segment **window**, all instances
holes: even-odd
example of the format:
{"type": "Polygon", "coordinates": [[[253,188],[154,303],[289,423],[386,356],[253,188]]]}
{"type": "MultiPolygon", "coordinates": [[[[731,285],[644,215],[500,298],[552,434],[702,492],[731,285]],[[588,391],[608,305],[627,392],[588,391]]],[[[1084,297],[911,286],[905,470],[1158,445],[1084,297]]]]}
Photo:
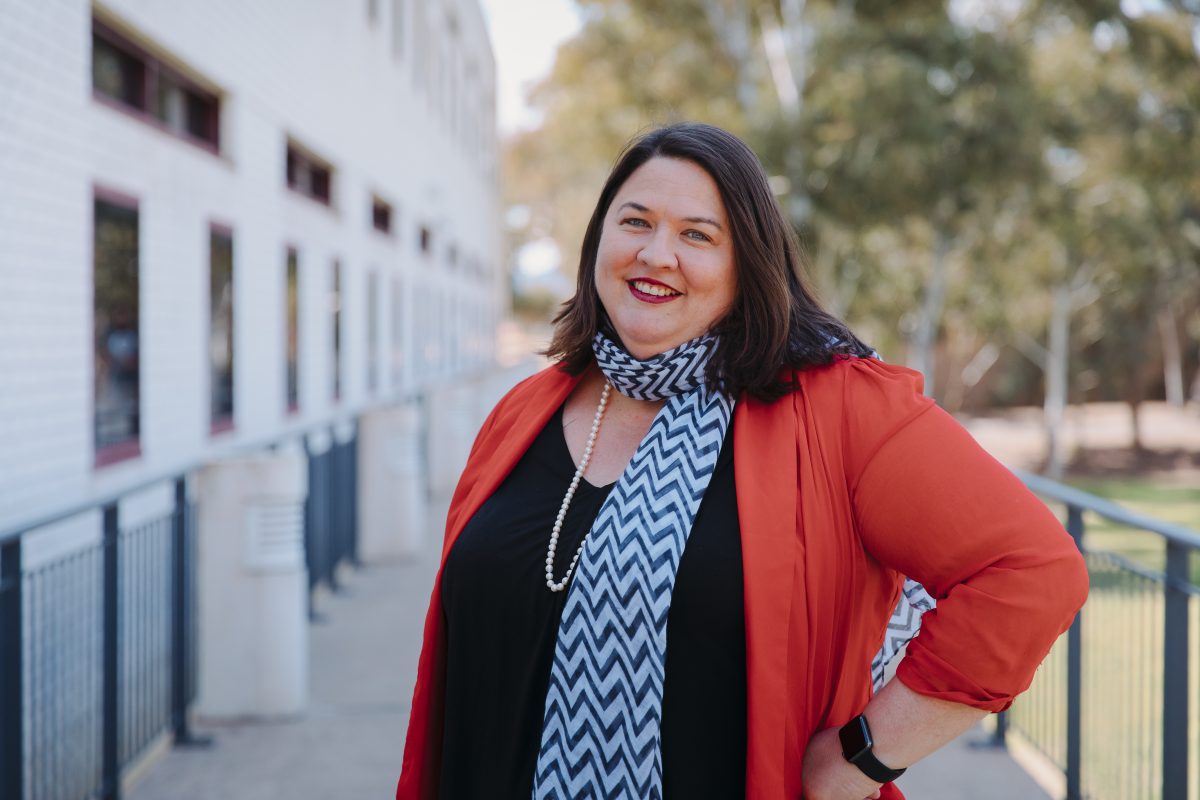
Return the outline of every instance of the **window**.
{"type": "Polygon", "coordinates": [[[286,167],[287,184],[290,189],[326,205],[331,203],[332,168],[327,163],[304,151],[290,141],[287,146],[286,167]]]}
{"type": "Polygon", "coordinates": [[[93,313],[94,335],[94,440],[96,464],[102,465],[138,455],[140,427],[139,302],[139,215],[136,200],[98,191],[94,200],[94,282],[93,313]]]}
{"type": "Polygon", "coordinates": [[[390,233],[392,229],[392,222],[393,210],[391,205],[377,196],[372,197],[372,222],[374,229],[383,233],[390,233]]]}
{"type": "Polygon", "coordinates": [[[335,402],[341,398],[342,386],[342,332],[341,328],[342,318],[342,268],[341,263],[335,260],[332,266],[332,290],[330,296],[330,307],[332,330],[332,397],[335,402]]]}
{"type": "Polygon", "coordinates": [[[295,413],[298,409],[298,357],[299,329],[298,286],[298,255],[295,249],[290,248],[287,252],[286,273],[286,329],[285,333],[286,351],[286,402],[288,413],[295,413]]]}
{"type": "Polygon", "coordinates": [[[111,28],[94,18],[92,40],[92,78],[94,95],[101,100],[115,105],[172,134],[215,151],[219,146],[220,101],[217,94],[199,85],[111,28]]]}
{"type": "Polygon", "coordinates": [[[234,389],[233,380],[234,350],[233,317],[233,246],[232,232],[226,228],[214,225],[210,231],[210,319],[209,342],[210,398],[210,422],[213,433],[233,428],[234,389]]]}

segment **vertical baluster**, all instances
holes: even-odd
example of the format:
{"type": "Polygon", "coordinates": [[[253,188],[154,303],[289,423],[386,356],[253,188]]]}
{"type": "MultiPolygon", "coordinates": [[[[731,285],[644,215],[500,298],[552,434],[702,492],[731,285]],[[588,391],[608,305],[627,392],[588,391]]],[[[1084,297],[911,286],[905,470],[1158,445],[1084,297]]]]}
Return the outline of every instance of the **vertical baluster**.
{"type": "Polygon", "coordinates": [[[104,587],[103,594],[103,684],[102,695],[103,717],[102,726],[103,736],[101,800],[120,800],[118,745],[119,728],[118,687],[118,633],[119,535],[117,505],[113,503],[104,507],[103,514],[104,587]]]}
{"type": "Polygon", "coordinates": [[[23,796],[24,777],[23,772],[23,665],[22,604],[22,539],[19,537],[0,546],[0,796],[18,798],[23,796]]]}
{"type": "Polygon", "coordinates": [[[1163,691],[1162,701],[1163,743],[1163,797],[1186,797],[1188,778],[1188,675],[1189,639],[1188,610],[1189,596],[1185,588],[1189,575],[1190,551],[1183,545],[1173,541],[1167,541],[1167,580],[1165,587],[1163,691]]]}
{"type": "MultiPolygon", "coordinates": [[[[1082,677],[1082,617],[1084,613],[1081,609],[1068,630],[1067,678],[1067,800],[1082,800],[1081,779],[1082,677]]],[[[1081,507],[1068,505],[1067,530],[1082,552],[1084,527],[1081,507]]]]}

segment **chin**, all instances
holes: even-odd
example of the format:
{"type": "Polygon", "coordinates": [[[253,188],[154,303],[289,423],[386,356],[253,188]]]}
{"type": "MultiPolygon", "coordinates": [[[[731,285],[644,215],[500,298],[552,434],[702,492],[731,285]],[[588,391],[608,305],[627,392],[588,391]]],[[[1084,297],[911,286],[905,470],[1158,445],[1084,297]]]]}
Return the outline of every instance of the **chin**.
{"type": "Polygon", "coordinates": [[[680,337],[670,336],[649,336],[643,337],[621,336],[622,342],[629,353],[639,360],[645,360],[669,350],[695,337],[690,335],[680,337]]]}

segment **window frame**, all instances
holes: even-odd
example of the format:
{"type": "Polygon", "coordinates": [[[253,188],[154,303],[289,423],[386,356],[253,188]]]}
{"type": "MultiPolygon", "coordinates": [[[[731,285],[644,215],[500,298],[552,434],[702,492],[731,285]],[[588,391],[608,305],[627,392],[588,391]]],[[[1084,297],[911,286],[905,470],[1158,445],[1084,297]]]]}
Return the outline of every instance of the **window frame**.
{"type": "MultiPolygon", "coordinates": [[[[90,259],[91,301],[89,309],[91,320],[90,328],[94,339],[96,330],[96,257],[95,246],[96,224],[96,203],[101,202],[136,213],[138,222],[137,236],[138,252],[138,348],[139,354],[137,399],[135,416],[136,422],[136,433],[133,438],[101,447],[97,445],[96,424],[97,407],[95,386],[93,385],[90,398],[91,414],[91,429],[90,442],[93,454],[93,468],[97,469],[138,458],[142,455],[142,424],[141,335],[140,273],[142,264],[141,253],[141,234],[140,200],[137,196],[99,184],[92,184],[91,249],[90,259]]],[[[94,382],[97,367],[96,358],[96,342],[93,341],[91,357],[92,363],[91,375],[94,382]]]]}
{"type": "MultiPolygon", "coordinates": [[[[207,372],[209,380],[209,434],[215,435],[234,430],[236,417],[236,335],[237,328],[235,316],[231,316],[230,322],[231,332],[230,356],[231,390],[231,410],[228,416],[215,417],[213,413],[212,398],[212,390],[213,366],[210,360],[207,366],[207,372]]],[[[212,246],[214,236],[224,236],[229,239],[231,255],[230,264],[230,283],[234,296],[232,315],[236,315],[236,240],[233,225],[215,220],[210,220],[208,225],[209,239],[209,279],[208,284],[210,288],[207,343],[211,346],[213,330],[211,289],[212,281],[212,246]]],[[[211,349],[209,353],[211,360],[211,349]]]]}
{"type": "Polygon", "coordinates": [[[301,308],[302,304],[300,250],[295,244],[289,243],[284,246],[283,319],[284,383],[284,401],[285,414],[290,417],[299,414],[302,384],[301,377],[301,308]],[[294,362],[295,378],[295,400],[289,396],[291,379],[288,369],[292,367],[288,351],[292,328],[289,278],[293,258],[295,262],[296,287],[295,308],[295,345],[296,349],[294,362]]]}
{"type": "Polygon", "coordinates": [[[336,171],[331,162],[322,158],[289,136],[286,143],[285,164],[285,183],[290,192],[313,201],[327,208],[333,208],[333,190],[336,171]],[[304,169],[309,176],[306,186],[294,177],[293,164],[304,169]],[[324,191],[317,191],[315,178],[321,177],[323,181],[324,191]]]}
{"type": "Polygon", "coordinates": [[[142,68],[141,105],[131,105],[98,89],[92,76],[92,97],[95,102],[146,124],[171,137],[199,148],[217,156],[221,155],[221,119],[222,93],[189,76],[93,13],[92,20],[92,37],[101,39],[112,48],[138,61],[142,68]],[[184,90],[200,96],[211,103],[205,120],[210,138],[198,137],[185,127],[181,130],[171,127],[156,115],[158,82],[165,77],[184,90]]]}
{"type": "Polygon", "coordinates": [[[390,203],[377,194],[371,194],[371,217],[372,229],[383,236],[391,237],[395,235],[396,228],[395,222],[395,207],[390,203]],[[380,215],[382,211],[384,222],[380,225],[380,215]]]}

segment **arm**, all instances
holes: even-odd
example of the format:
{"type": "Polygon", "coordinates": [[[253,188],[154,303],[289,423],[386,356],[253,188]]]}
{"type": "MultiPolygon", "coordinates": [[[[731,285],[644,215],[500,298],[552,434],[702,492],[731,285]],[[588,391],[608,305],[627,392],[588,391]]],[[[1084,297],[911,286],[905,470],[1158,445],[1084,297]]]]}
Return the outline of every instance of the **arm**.
{"type": "MultiPolygon", "coordinates": [[[[864,711],[876,742],[873,752],[883,764],[894,769],[905,768],[934,752],[970,728],[988,712],[973,707],[920,695],[897,680],[892,680],[873,698],[864,711]]],[[[802,769],[805,789],[805,800],[858,800],[877,796],[880,786],[844,759],[836,727],[815,734],[807,748],[802,769]]]]}
{"type": "MultiPolygon", "coordinates": [[[[1076,546],[1047,507],[986,452],[950,416],[921,396],[919,384],[899,370],[861,360],[850,366],[842,407],[846,410],[847,473],[856,525],[866,552],[881,563],[921,582],[939,603],[926,615],[893,679],[864,710],[874,735],[876,756],[889,767],[907,767],[965,731],[986,712],[1004,710],[1031,682],[1035,670],[1083,603],[1087,588],[1086,568],[1076,546]]],[[[805,774],[805,785],[829,775],[834,786],[844,767],[858,770],[843,761],[835,729],[816,734],[806,756],[816,774],[805,774]]],[[[876,785],[861,774],[845,773],[846,790],[809,794],[809,799],[869,797],[856,792],[876,785]]]]}

